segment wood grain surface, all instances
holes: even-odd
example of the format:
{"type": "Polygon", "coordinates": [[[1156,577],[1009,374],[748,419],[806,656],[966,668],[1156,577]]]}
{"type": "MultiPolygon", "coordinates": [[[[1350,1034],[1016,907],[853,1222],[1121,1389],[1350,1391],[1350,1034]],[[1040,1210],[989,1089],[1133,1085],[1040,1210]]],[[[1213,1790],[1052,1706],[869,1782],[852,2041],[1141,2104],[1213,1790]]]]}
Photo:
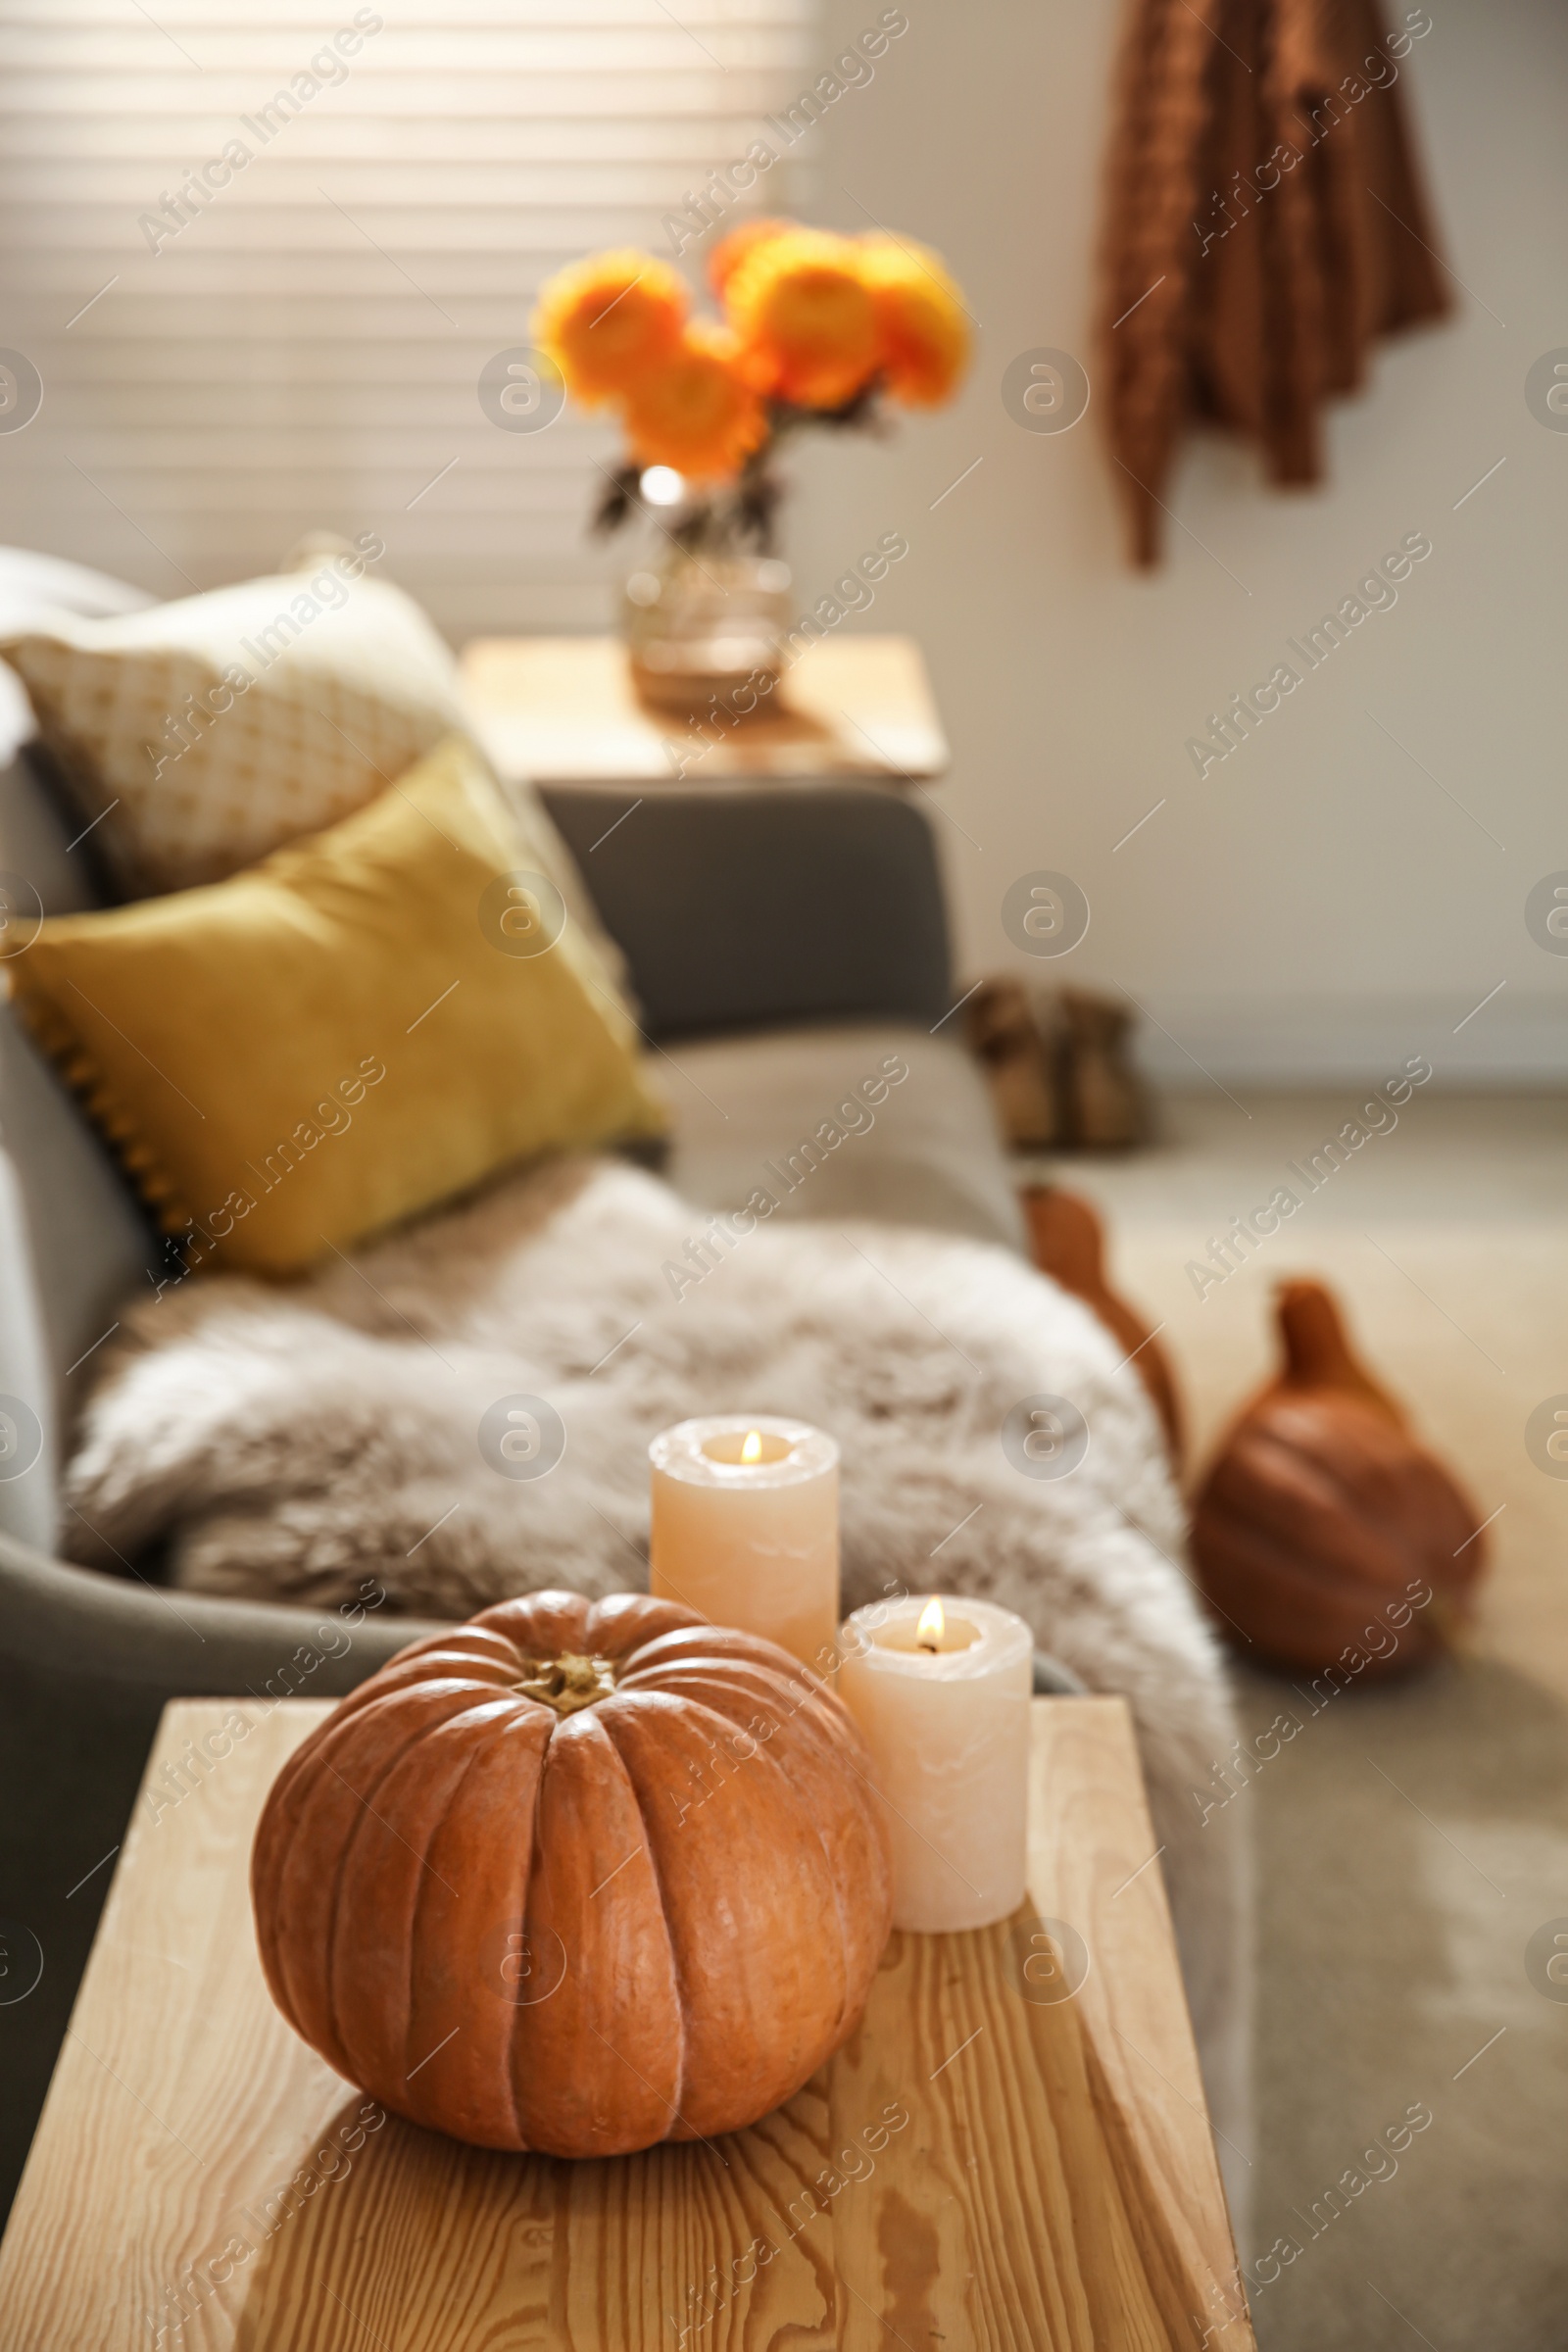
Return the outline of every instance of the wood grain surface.
{"type": "Polygon", "coordinates": [[[0,2332],[6,2352],[1095,2352],[1250,2347],[1157,1864],[1125,1707],[1115,1699],[1035,1701],[1029,1904],[998,1929],[946,1936],[894,1936],[862,2026],[845,2051],[781,2111],[728,2138],[579,2165],[471,2150],[385,2116],[300,2043],[270,2004],[256,1960],[247,1890],[250,1838],[267,1787],[325,1705],[184,1700],[166,1709],[146,1787],[126,1841],[0,2258],[0,2332]],[[234,1743],[222,1759],[171,1783],[191,1743],[228,1720],[234,1743]]]}
{"type": "Polygon", "coordinates": [[[622,642],[612,637],[480,639],[466,647],[462,662],[464,689],[485,748],[501,774],[552,783],[680,782],[685,791],[741,777],[799,778],[847,775],[930,781],[944,772],[951,758],[915,641],[900,636],[857,634],[820,640],[805,649],[776,692],[705,750],[680,717],[646,707],[634,689],[622,642]],[[687,774],[679,779],[674,764],[686,753],[687,774]]]}

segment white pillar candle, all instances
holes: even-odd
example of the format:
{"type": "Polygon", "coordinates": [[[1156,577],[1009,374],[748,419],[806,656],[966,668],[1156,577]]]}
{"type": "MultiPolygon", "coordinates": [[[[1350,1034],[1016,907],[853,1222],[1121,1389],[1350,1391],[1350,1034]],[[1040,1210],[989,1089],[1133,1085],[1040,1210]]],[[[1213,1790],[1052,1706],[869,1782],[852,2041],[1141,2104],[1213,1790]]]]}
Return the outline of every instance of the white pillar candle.
{"type": "Polygon", "coordinates": [[[1014,1613],[978,1599],[912,1595],[861,1608],[842,1628],[839,1693],[856,1717],[871,1753],[873,1777],[893,1843],[895,1927],[934,1933],[986,1926],[1011,1915],[1025,1896],[1028,1766],[1034,1636],[1014,1613]]]}
{"type": "Polygon", "coordinates": [[[807,1424],[779,1418],[729,1416],[688,1420],[661,1434],[650,1446],[652,1473],[650,1590],[656,1595],[683,1602],[713,1622],[764,1636],[822,1673],[833,1663],[839,1615],[838,1445],[807,1424]]]}

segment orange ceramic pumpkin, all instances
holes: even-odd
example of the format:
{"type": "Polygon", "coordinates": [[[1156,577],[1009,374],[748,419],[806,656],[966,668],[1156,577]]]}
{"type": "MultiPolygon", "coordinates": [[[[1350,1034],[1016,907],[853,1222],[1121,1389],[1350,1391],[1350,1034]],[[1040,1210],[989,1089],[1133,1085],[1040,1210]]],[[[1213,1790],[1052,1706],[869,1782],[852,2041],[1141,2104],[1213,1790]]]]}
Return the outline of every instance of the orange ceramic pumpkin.
{"type": "Polygon", "coordinates": [[[868,1758],[850,1715],[820,1682],[775,1645],[648,1596],[542,1592],[493,1606],[465,1627],[414,1643],[353,1693],[299,1748],[273,1786],[257,1834],[251,1877],[260,1951],[271,1992],[290,2023],[337,2071],[404,2117],[483,2146],[592,2158],[742,2128],[788,2098],[849,2036],[860,2014],[891,1926],[891,1883],[885,1835],[868,1795],[868,1758]]]}
{"type": "Polygon", "coordinates": [[[1281,1284],[1276,1304],[1285,1364],[1247,1404],[1221,1444],[1195,1499],[1191,1543],[1202,1589],[1249,1657],[1316,1673],[1334,1666],[1372,1682],[1433,1659],[1444,1646],[1445,1629],[1462,1622],[1486,1557],[1476,1507],[1448,1472],[1409,1435],[1404,1411],[1356,1358],[1332,1295],[1319,1282],[1296,1280],[1281,1284]]]}
{"type": "Polygon", "coordinates": [[[1154,1333],[1139,1312],[1109,1287],[1103,1265],[1103,1230],[1098,1213],[1087,1200],[1054,1186],[1029,1186],[1020,1192],[1036,1265],[1092,1309],[1126,1352],[1124,1360],[1137,1371],[1160,1419],[1173,1468],[1180,1469],[1184,1445],[1182,1408],[1172,1367],[1154,1333]]]}

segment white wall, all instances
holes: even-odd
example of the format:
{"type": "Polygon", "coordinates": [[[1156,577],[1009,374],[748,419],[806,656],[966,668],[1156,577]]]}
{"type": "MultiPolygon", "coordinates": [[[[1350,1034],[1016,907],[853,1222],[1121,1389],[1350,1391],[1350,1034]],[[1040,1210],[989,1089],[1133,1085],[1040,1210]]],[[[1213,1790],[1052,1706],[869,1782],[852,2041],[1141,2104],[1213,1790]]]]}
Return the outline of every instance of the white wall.
{"type": "MultiPolygon", "coordinates": [[[[1446,257],[1468,288],[1453,323],[1381,347],[1368,391],[1331,416],[1326,488],[1286,497],[1262,487],[1251,453],[1214,439],[1190,445],[1167,498],[1183,522],[1156,576],[1129,571],[1095,413],[1065,435],[1025,433],[1004,412],[998,386],[1007,360],[1028,347],[1064,347],[1089,365],[1100,172],[1119,0],[906,0],[911,28],[827,118],[814,217],[846,229],[883,222],[945,250],[983,327],[973,378],[953,410],[903,424],[896,447],[816,445],[803,461],[790,548],[805,600],[890,527],[911,544],[863,625],[912,629],[924,643],[956,752],[943,831],[965,976],[1006,967],[1131,992],[1196,1059],[1225,1078],[1369,1077],[1419,1052],[1451,1083],[1568,1071],[1567,963],[1535,946],[1522,920],[1530,884],[1568,863],[1564,765],[1563,573],[1568,564],[1568,434],[1545,430],[1525,409],[1524,374],[1540,353],[1568,344],[1568,21],[1553,0],[1429,0],[1435,27],[1406,60],[1404,84],[1434,185],[1446,257]],[[1434,542],[1393,610],[1373,614],[1244,748],[1200,781],[1183,746],[1229,694],[1264,678],[1284,649],[1411,530],[1434,542]],[[1069,959],[1031,964],[1004,940],[998,913],[1007,884],[1037,867],[1066,870],[1090,896],[1092,930],[1069,959]],[[1118,851],[1112,846],[1164,795],[1167,806],[1118,851]],[[932,502],[978,457],[984,463],[932,512],[932,502]],[[1507,986],[1455,1035],[1455,1025],[1501,980],[1507,986]],[[1455,503],[1501,457],[1507,463],[1456,512],[1455,503]]],[[[874,21],[873,0],[826,0],[826,47],[874,21]]],[[[1145,1058],[1175,1081],[1205,1082],[1177,1046],[1151,1029],[1145,1058]]]]}

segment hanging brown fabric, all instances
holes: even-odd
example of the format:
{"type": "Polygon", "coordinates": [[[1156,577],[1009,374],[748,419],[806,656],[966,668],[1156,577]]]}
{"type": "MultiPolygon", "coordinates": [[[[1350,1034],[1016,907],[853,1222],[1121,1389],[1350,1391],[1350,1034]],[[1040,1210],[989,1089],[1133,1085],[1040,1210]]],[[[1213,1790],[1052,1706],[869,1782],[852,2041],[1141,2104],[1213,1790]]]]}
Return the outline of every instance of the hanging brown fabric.
{"type": "Polygon", "coordinates": [[[1451,304],[1396,85],[1412,43],[1432,27],[1424,9],[1408,9],[1387,32],[1375,0],[1132,0],[1109,159],[1100,328],[1102,408],[1139,564],[1158,560],[1164,488],[1180,436],[1193,419],[1204,419],[1256,441],[1275,484],[1303,485],[1321,478],[1320,413],[1325,399],[1362,384],[1368,347],[1377,335],[1443,317],[1451,304]]]}

